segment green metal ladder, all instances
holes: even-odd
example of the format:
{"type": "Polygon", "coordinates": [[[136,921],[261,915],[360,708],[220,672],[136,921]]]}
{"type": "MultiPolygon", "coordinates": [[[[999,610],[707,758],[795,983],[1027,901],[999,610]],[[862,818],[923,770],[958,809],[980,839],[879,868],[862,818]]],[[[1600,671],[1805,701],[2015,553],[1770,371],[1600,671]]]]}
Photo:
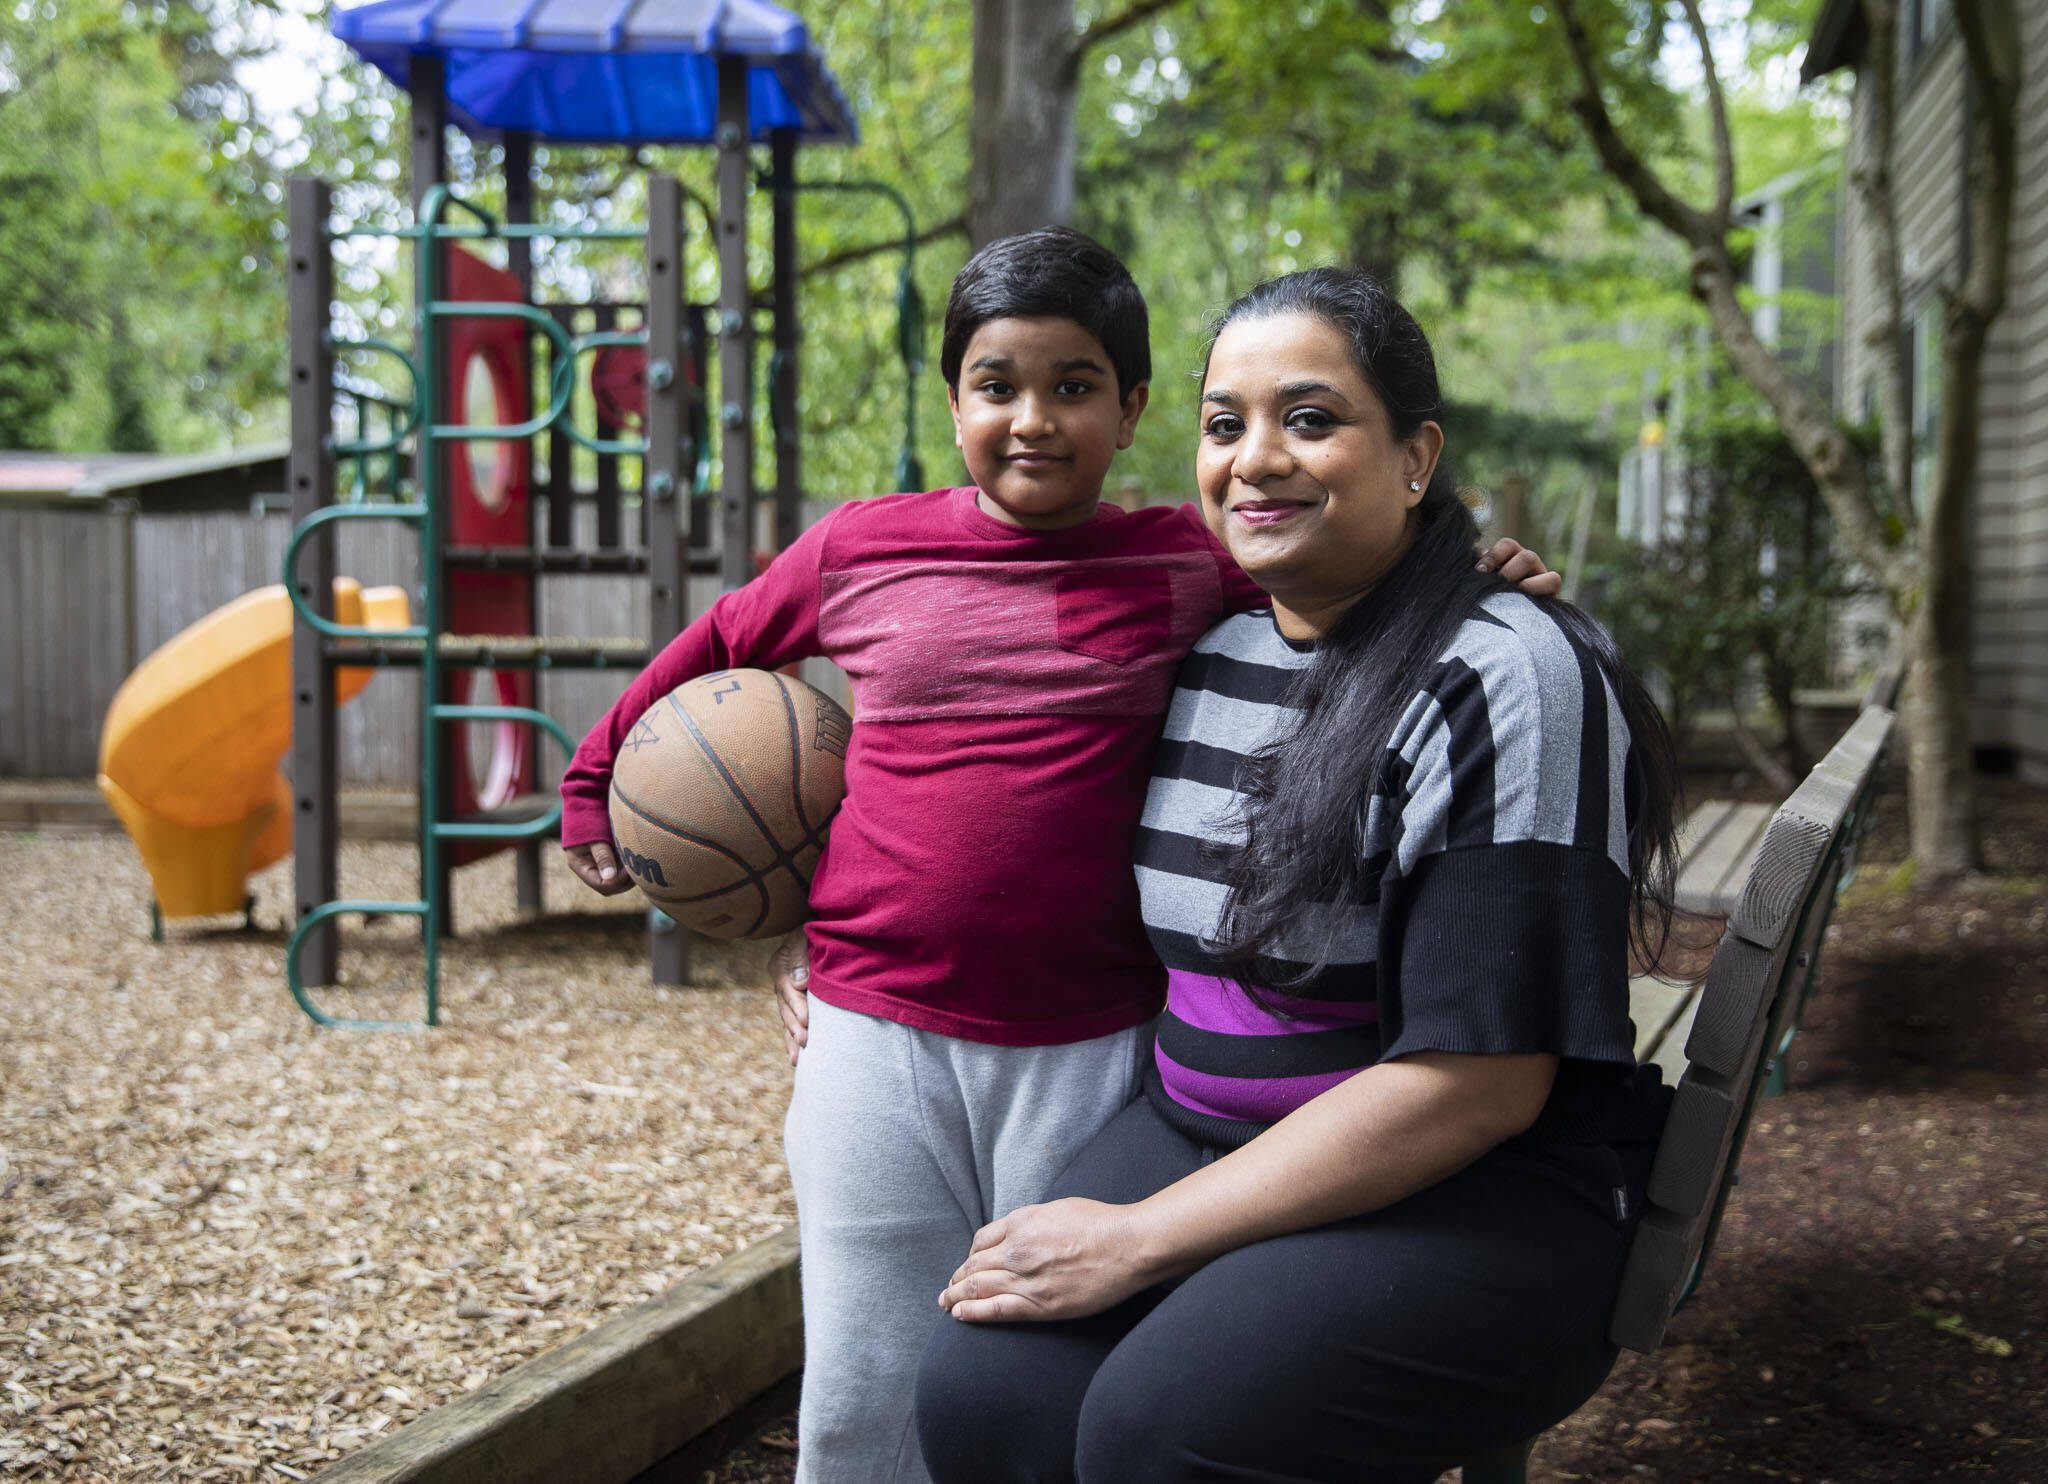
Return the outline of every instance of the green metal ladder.
{"type": "MultiPolygon", "coordinates": [[[[395,453],[408,437],[420,433],[415,500],[385,503],[363,500],[322,506],[296,523],[283,559],[284,582],[298,618],[327,641],[418,642],[420,693],[419,847],[421,896],[413,900],[331,899],[302,914],[284,949],[287,986],[297,1003],[318,1025],[362,1029],[411,1029],[439,1024],[441,909],[435,894],[444,842],[459,840],[517,841],[545,836],[560,822],[560,801],[532,819],[512,821],[447,821],[439,818],[443,800],[442,749],[435,744],[442,725],[480,721],[525,724],[547,732],[571,755],[576,744],[553,718],[529,706],[448,704],[440,700],[445,667],[440,648],[447,606],[440,552],[445,531],[440,447],[460,441],[525,439],[547,430],[597,454],[647,455],[653,435],[604,439],[582,433],[569,415],[575,366],[580,355],[607,345],[648,346],[656,315],[651,284],[648,321],[640,329],[572,335],[550,315],[529,303],[452,301],[439,299],[441,242],[543,237],[556,241],[627,241],[647,238],[646,229],[502,223],[443,184],[426,192],[412,227],[357,227],[327,234],[327,242],[344,237],[385,237],[412,241],[416,254],[417,358],[387,339],[325,337],[329,351],[373,351],[396,358],[413,381],[409,413],[383,436],[324,441],[322,457],[337,461],[395,453]],[[338,917],[354,914],[421,918],[425,965],[424,1022],[341,1017],[324,1012],[309,995],[300,961],[311,934],[338,917]],[[343,520],[398,520],[412,527],[421,544],[422,621],[398,630],[341,625],[316,610],[313,588],[300,579],[300,554],[310,538],[343,520]],[[432,404],[439,382],[438,326],[451,318],[521,319],[548,337],[554,351],[545,410],[517,424],[479,425],[435,422],[432,404]],[[459,225],[444,220],[452,208],[469,214],[475,224],[459,225]]],[[[663,392],[674,384],[674,364],[649,353],[650,391],[663,392]]],[[[675,475],[658,469],[649,473],[649,497],[673,500],[675,475]]],[[[324,642],[320,684],[328,684],[335,664],[364,662],[326,653],[324,642]]]]}

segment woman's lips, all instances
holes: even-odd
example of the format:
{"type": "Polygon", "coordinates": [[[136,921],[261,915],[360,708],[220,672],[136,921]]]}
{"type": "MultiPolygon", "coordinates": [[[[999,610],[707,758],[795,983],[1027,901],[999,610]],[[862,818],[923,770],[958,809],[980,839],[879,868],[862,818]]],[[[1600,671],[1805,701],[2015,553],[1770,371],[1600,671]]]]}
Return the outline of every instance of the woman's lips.
{"type": "Polygon", "coordinates": [[[1276,526],[1307,512],[1311,508],[1307,503],[1286,501],[1251,501],[1232,507],[1231,514],[1251,526],[1260,527],[1276,526]]]}

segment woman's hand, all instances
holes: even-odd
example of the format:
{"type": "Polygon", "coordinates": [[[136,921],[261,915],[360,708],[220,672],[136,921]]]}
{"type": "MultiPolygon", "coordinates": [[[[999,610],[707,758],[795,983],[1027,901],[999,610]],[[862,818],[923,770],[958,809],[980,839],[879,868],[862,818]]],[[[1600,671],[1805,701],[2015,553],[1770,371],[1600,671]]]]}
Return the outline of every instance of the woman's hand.
{"type": "Polygon", "coordinates": [[[1068,1198],[1016,1210],[976,1232],[970,1253],[938,1300],[957,1319],[968,1321],[1041,1321],[1080,1318],[1109,1308],[1157,1281],[1138,1258],[1132,1207],[1068,1198]]]}
{"type": "Polygon", "coordinates": [[[786,1049],[792,1066],[796,1065],[800,1051],[807,1041],[808,1013],[808,960],[807,937],[800,927],[784,939],[771,956],[769,965],[778,1011],[785,1033],[786,1049]]]}
{"type": "Polygon", "coordinates": [[[1548,570],[1538,554],[1509,537],[1503,537],[1480,558],[1478,565],[1481,570],[1495,572],[1505,581],[1516,586],[1525,594],[1536,597],[1555,597],[1562,591],[1562,576],[1548,570]]]}
{"type": "Polygon", "coordinates": [[[634,881],[620,866],[612,846],[605,842],[563,847],[572,873],[593,890],[607,896],[620,894],[632,888],[634,881]]]}

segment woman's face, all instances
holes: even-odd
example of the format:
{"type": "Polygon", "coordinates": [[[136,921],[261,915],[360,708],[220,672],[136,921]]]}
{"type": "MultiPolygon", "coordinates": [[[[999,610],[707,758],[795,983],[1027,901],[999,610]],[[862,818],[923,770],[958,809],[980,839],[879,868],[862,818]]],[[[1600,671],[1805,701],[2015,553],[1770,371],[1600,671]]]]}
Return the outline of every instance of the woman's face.
{"type": "Polygon", "coordinates": [[[1409,513],[1426,489],[1443,441],[1440,427],[1427,421],[1408,440],[1397,439],[1383,404],[1352,363],[1345,335],[1316,315],[1290,314],[1234,322],[1214,342],[1203,389],[1197,476],[1207,523],[1243,569],[1273,597],[1283,632],[1298,638],[1321,633],[1390,567],[1406,545],[1409,513]]]}

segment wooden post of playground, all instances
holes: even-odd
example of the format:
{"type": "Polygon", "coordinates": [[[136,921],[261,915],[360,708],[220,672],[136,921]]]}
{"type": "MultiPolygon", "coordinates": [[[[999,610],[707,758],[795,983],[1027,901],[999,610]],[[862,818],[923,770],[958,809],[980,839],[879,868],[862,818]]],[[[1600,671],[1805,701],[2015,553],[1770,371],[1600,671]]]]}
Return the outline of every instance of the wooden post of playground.
{"type": "MultiPolygon", "coordinates": [[[[333,354],[328,333],[332,296],[332,255],[328,232],[332,188],[317,178],[302,176],[290,180],[288,201],[289,247],[290,452],[288,474],[291,517],[295,527],[333,501],[334,464],[326,451],[332,420],[333,354]]],[[[338,896],[335,692],[324,654],[325,637],[308,623],[296,622],[291,639],[294,886],[297,916],[302,918],[338,896]]],[[[333,617],[334,542],[330,531],[313,535],[292,579],[303,602],[323,617],[333,617]]],[[[311,931],[300,957],[306,984],[332,985],[338,972],[338,933],[331,921],[311,931]]]]}
{"type": "MultiPolygon", "coordinates": [[[[419,208],[429,190],[447,179],[445,70],[440,56],[421,52],[411,57],[410,86],[409,169],[411,200],[418,223],[419,208]]],[[[421,356],[425,415],[419,437],[418,456],[421,460],[446,460],[448,448],[431,437],[431,429],[447,421],[441,376],[425,374],[429,364],[437,374],[445,369],[445,337],[439,324],[430,318],[426,304],[416,299],[416,321],[423,336],[433,336],[431,351],[425,342],[416,348],[421,356]]],[[[455,926],[452,905],[452,863],[455,851],[441,852],[433,880],[420,882],[421,895],[436,902],[438,912],[423,921],[438,921],[441,936],[453,936],[455,926]]],[[[443,698],[423,698],[420,748],[442,747],[443,776],[449,776],[452,764],[466,764],[460,727],[433,728],[425,723],[426,708],[443,698]]],[[[444,498],[429,513],[421,561],[436,563],[440,592],[450,591],[445,560],[447,521],[444,498]]],[[[432,823],[423,810],[419,823],[422,839],[432,823]]],[[[439,643],[439,634],[428,634],[426,644],[439,643]]],[[[451,486],[445,478],[436,482],[444,492],[451,486]]]]}
{"type": "MultiPolygon", "coordinates": [[[[525,225],[533,222],[532,137],[526,133],[507,133],[503,144],[507,223],[525,225]]],[[[532,838],[515,844],[515,905],[521,913],[538,913],[544,908],[541,863],[546,841],[532,838]]],[[[534,302],[534,276],[531,238],[515,237],[506,239],[508,269],[517,281],[524,302],[534,302]]],[[[539,462],[534,455],[538,438],[529,438],[526,545],[532,550],[541,547],[537,500],[532,497],[532,472],[539,462]]],[[[539,599],[540,584],[538,570],[529,570],[526,579],[529,612],[533,615],[535,632],[545,631],[539,599]]],[[[544,386],[536,372],[532,331],[528,329],[524,361],[529,387],[544,386]]],[[[534,705],[545,712],[546,671],[534,671],[534,705]]],[[[536,732],[531,739],[537,757],[543,740],[536,732]]]]}
{"type": "MultiPolygon", "coordinates": [[[[657,172],[648,178],[646,327],[648,335],[643,498],[647,535],[650,653],[658,653],[683,627],[687,606],[685,538],[681,515],[689,494],[684,471],[695,462],[695,451],[683,449],[684,399],[689,393],[682,363],[684,353],[682,318],[683,275],[680,185],[674,176],[657,172]]],[[[688,935],[675,921],[650,908],[648,945],[652,981],[661,985],[681,985],[687,977],[688,935]]]]}
{"type": "Polygon", "coordinates": [[[730,592],[742,586],[753,577],[753,506],[752,343],[746,223],[749,168],[748,59],[723,55],[718,61],[717,183],[718,187],[720,445],[722,469],[719,570],[722,590],[730,592]]]}
{"type": "Polygon", "coordinates": [[[773,376],[771,387],[775,447],[774,540],[778,550],[787,550],[801,531],[800,431],[798,424],[798,360],[800,337],[797,303],[799,289],[796,258],[796,130],[780,127],[771,133],[772,206],[773,376]]]}

